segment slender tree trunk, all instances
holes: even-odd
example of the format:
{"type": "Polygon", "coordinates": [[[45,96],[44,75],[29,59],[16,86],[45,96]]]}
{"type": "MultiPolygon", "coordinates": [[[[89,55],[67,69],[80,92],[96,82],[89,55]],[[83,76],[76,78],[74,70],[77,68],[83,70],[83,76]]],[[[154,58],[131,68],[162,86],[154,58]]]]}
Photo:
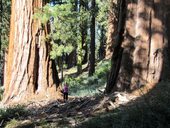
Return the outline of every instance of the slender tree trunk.
{"type": "MultiPolygon", "coordinates": [[[[88,51],[87,40],[88,22],[86,19],[82,24],[81,30],[82,42],[82,49],[84,53],[83,60],[82,59],[82,64],[84,64],[88,62],[88,51]]],[[[81,5],[84,9],[86,12],[88,9],[88,1],[84,0],[80,0],[81,5]]]]}
{"type": "Polygon", "coordinates": [[[64,72],[63,69],[64,59],[64,55],[62,53],[61,60],[61,81],[63,81],[63,76],[64,78],[63,73],[64,72]]]}
{"type": "Polygon", "coordinates": [[[83,54],[82,55],[82,64],[83,64],[87,63],[88,59],[87,56],[88,58],[88,53],[87,40],[87,27],[88,29],[87,21],[86,21],[82,23],[81,31],[81,35],[82,47],[82,53],[85,53],[83,54]]]}
{"type": "MultiPolygon", "coordinates": [[[[1,16],[0,20],[1,26],[2,28],[2,21],[3,23],[2,19],[2,16],[3,12],[2,14],[3,10],[3,7],[2,0],[1,0],[0,5],[0,18],[1,16]]],[[[1,27],[0,30],[0,62],[1,60],[1,49],[2,41],[1,43],[2,39],[1,37],[2,35],[2,29],[1,27]]]]}
{"type": "Polygon", "coordinates": [[[89,76],[92,76],[95,71],[95,11],[96,1],[94,0],[92,0],[91,11],[92,11],[91,22],[90,33],[91,31],[91,39],[90,48],[89,63],[89,76]]]}
{"type": "MultiPolygon", "coordinates": [[[[81,74],[82,72],[82,56],[83,58],[82,53],[82,34],[80,38],[78,35],[77,48],[77,74],[81,74]]],[[[81,4],[81,0],[77,0],[77,12],[80,13],[80,10],[82,5],[81,4]]],[[[77,29],[78,33],[81,33],[82,22],[80,20],[81,23],[78,27],[77,25],[77,29]]],[[[80,17],[77,18],[80,19],[80,17]]]]}
{"type": "Polygon", "coordinates": [[[83,61],[82,59],[82,64],[86,64],[88,61],[88,52],[87,39],[87,22],[85,23],[86,25],[85,24],[86,28],[85,26],[82,39],[83,40],[85,41],[82,41],[82,48],[84,52],[83,61]]]}
{"type": "MultiPolygon", "coordinates": [[[[76,66],[77,62],[77,52],[76,54],[77,50],[77,46],[75,46],[75,49],[67,56],[66,57],[66,62],[68,66],[66,67],[68,68],[72,68],[70,67],[76,66]]],[[[73,8],[74,11],[77,11],[78,1],[79,0],[73,0],[72,3],[74,5],[73,8]]],[[[74,25],[75,25],[75,24],[74,23],[74,25]]]]}
{"type": "MultiPolygon", "coordinates": [[[[82,64],[86,62],[87,62],[87,44],[86,40],[87,34],[87,21],[80,21],[81,23],[79,27],[81,28],[79,28],[81,35],[81,42],[78,42],[77,53],[77,74],[81,74],[82,72],[82,64]],[[83,54],[83,49],[85,53],[85,55],[83,55],[83,54]]],[[[78,12],[82,11],[80,9],[84,8],[85,10],[87,9],[86,4],[88,2],[85,2],[82,0],[79,1],[79,5],[78,9],[79,8],[78,12]]]]}
{"type": "Polygon", "coordinates": [[[1,86],[3,82],[1,81],[3,81],[2,74],[3,76],[2,71],[3,73],[2,68],[2,62],[1,64],[2,60],[1,61],[2,57],[2,54],[1,56],[2,52],[2,23],[3,25],[2,21],[3,22],[2,18],[3,12],[3,5],[2,0],[0,2],[0,25],[1,23],[0,32],[0,64],[1,62],[0,69],[1,73],[0,74],[0,86],[1,86]]]}
{"type": "Polygon", "coordinates": [[[106,43],[105,31],[104,26],[101,26],[100,28],[101,32],[100,41],[99,54],[99,60],[100,60],[104,59],[105,55],[105,44],[106,46],[105,41],[106,43]]]}
{"type": "Polygon", "coordinates": [[[7,71],[5,77],[5,90],[3,100],[5,102],[16,102],[21,101],[26,102],[27,100],[34,99],[39,100],[44,98],[46,99],[57,98],[58,94],[57,88],[59,84],[59,80],[54,61],[50,59],[49,53],[51,49],[50,43],[48,41],[41,39],[48,34],[50,28],[46,25],[42,28],[40,28],[41,24],[38,20],[33,20],[33,15],[36,8],[41,8],[47,2],[46,0],[43,4],[41,0],[30,0],[29,2],[26,0],[12,0],[12,13],[11,17],[10,36],[10,40],[8,53],[7,66],[7,71]]]}
{"type": "Polygon", "coordinates": [[[76,57],[76,50],[73,50],[70,54],[66,56],[66,61],[67,67],[68,69],[74,66],[76,66],[76,60],[77,62],[76,57]]]}

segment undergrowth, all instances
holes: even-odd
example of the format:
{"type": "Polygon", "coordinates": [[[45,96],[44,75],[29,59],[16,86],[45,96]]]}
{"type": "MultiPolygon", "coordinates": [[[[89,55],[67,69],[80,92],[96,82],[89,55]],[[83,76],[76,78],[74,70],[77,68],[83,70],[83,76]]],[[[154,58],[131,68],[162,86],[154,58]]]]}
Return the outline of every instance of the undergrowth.
{"type": "Polygon", "coordinates": [[[3,96],[4,88],[3,86],[0,86],[0,101],[1,101],[3,96]]]}
{"type": "Polygon", "coordinates": [[[18,119],[22,119],[26,117],[27,115],[28,117],[29,112],[23,107],[25,106],[18,105],[16,106],[5,108],[1,108],[0,111],[0,120],[1,122],[0,123],[3,123],[1,124],[2,126],[1,127],[5,125],[7,121],[8,122],[12,120],[18,119]]]}
{"type": "Polygon", "coordinates": [[[99,91],[98,89],[104,89],[104,87],[106,83],[108,70],[110,69],[110,61],[102,61],[98,63],[96,67],[96,71],[93,76],[88,77],[88,72],[85,72],[81,75],[75,78],[70,76],[66,76],[65,79],[65,83],[66,81],[69,85],[70,89],[70,95],[75,96],[81,96],[79,97],[87,96],[91,96],[96,94],[100,92],[99,91]]]}
{"type": "MultiPolygon", "coordinates": [[[[162,82],[158,84],[149,92],[136,100],[131,102],[112,111],[107,111],[99,114],[94,117],[88,117],[87,120],[75,127],[80,128],[169,128],[170,126],[170,99],[170,81],[162,82]]],[[[88,74],[85,73],[78,77],[74,78],[69,77],[64,80],[69,83],[70,87],[71,94],[80,96],[89,95],[93,95],[97,93],[99,88],[104,87],[105,82],[107,74],[105,73],[109,70],[110,63],[106,61],[103,61],[98,64],[95,75],[88,78],[88,74]]],[[[25,110],[23,106],[16,106],[12,108],[0,109],[0,120],[3,124],[4,127],[9,128],[13,128],[13,126],[27,128],[25,127],[33,128],[37,126],[45,128],[61,127],[67,127],[67,122],[64,122],[63,119],[59,122],[52,122],[50,123],[45,120],[38,122],[30,122],[22,123],[23,118],[28,116],[29,112],[25,110]]]]}

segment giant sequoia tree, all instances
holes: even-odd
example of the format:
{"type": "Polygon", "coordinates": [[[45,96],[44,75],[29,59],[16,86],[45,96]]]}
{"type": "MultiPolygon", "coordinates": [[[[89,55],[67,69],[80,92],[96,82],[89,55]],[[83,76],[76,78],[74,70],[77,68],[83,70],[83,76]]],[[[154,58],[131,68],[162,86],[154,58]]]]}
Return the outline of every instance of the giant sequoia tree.
{"type": "Polygon", "coordinates": [[[41,8],[48,1],[36,0],[12,0],[12,10],[10,30],[10,40],[9,44],[7,64],[6,68],[5,81],[4,85],[5,89],[3,100],[4,102],[8,102],[12,101],[16,102],[24,100],[24,101],[32,99],[32,98],[37,99],[47,98],[51,99],[52,98],[57,97],[56,91],[58,87],[59,83],[58,75],[54,61],[50,60],[49,52],[51,48],[50,44],[48,40],[44,38],[48,34],[50,30],[48,25],[42,25],[38,20],[34,20],[33,17],[36,9],[41,8]]]}
{"type": "Polygon", "coordinates": [[[112,55],[113,51],[113,46],[115,42],[115,39],[117,32],[118,27],[117,29],[118,18],[117,20],[118,16],[118,10],[117,6],[119,2],[118,1],[120,0],[109,0],[109,4],[108,19],[108,25],[107,36],[107,40],[106,45],[107,43],[106,52],[106,59],[110,59],[112,55]]]}
{"type": "Polygon", "coordinates": [[[113,90],[120,89],[134,89],[142,85],[146,85],[158,83],[159,81],[169,79],[169,65],[170,67],[169,60],[169,47],[170,45],[168,36],[170,32],[169,22],[170,0],[138,0],[134,1],[126,0],[121,0],[119,4],[118,25],[118,30],[114,47],[112,58],[112,63],[111,72],[108,79],[106,90],[107,94],[113,90]]]}

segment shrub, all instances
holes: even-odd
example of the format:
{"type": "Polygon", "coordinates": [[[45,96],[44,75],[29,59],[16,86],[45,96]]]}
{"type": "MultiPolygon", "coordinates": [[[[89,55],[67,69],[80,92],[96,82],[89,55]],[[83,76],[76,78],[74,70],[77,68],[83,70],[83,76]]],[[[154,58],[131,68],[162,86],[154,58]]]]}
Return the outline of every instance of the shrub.
{"type": "Polygon", "coordinates": [[[3,109],[0,109],[0,120],[4,120],[6,123],[6,121],[10,121],[12,119],[19,119],[27,116],[29,112],[23,107],[25,106],[18,105],[16,106],[3,109]]]}
{"type": "Polygon", "coordinates": [[[0,102],[2,100],[4,89],[2,85],[0,88],[0,102]]]}
{"type": "Polygon", "coordinates": [[[64,81],[68,83],[70,87],[70,90],[71,94],[69,95],[79,96],[83,96],[96,95],[94,94],[98,93],[97,89],[102,87],[103,89],[106,82],[107,77],[106,77],[108,72],[110,68],[110,61],[101,61],[97,64],[96,69],[96,71],[93,76],[91,76],[89,77],[87,72],[85,72],[77,77],[75,78],[72,76],[66,75],[68,76],[66,76],[64,81]]]}

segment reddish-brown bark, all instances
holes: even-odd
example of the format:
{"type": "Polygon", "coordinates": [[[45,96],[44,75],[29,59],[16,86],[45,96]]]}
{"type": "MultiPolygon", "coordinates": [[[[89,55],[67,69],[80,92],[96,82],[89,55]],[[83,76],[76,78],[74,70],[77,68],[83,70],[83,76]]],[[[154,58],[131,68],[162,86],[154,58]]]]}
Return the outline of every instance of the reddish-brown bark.
{"type": "Polygon", "coordinates": [[[50,43],[43,38],[48,34],[49,29],[46,27],[41,29],[41,23],[37,20],[33,20],[33,15],[36,8],[40,8],[46,3],[42,3],[42,0],[30,0],[29,2],[26,0],[12,0],[12,10],[10,32],[10,40],[8,54],[7,68],[7,72],[5,76],[6,80],[5,85],[5,89],[3,101],[6,102],[16,102],[24,100],[24,102],[29,101],[27,100],[35,99],[39,100],[39,98],[43,98],[47,99],[57,98],[59,95],[57,89],[59,85],[59,81],[57,72],[55,68],[55,63],[50,59],[49,52],[51,48],[50,43]]]}
{"type": "Polygon", "coordinates": [[[116,0],[109,0],[109,6],[110,4],[109,9],[108,15],[109,13],[108,18],[108,29],[107,34],[106,49],[106,53],[105,57],[106,59],[110,59],[112,55],[113,51],[113,44],[114,46],[117,31],[118,27],[117,29],[118,20],[118,16],[117,14],[118,12],[117,7],[118,1],[116,0]]]}
{"type": "MultiPolygon", "coordinates": [[[[123,49],[122,55],[117,57],[122,57],[121,60],[120,66],[118,66],[119,69],[112,67],[110,75],[115,77],[109,77],[107,84],[107,88],[106,92],[109,92],[113,90],[132,89],[139,88],[143,85],[153,85],[159,81],[169,79],[170,72],[169,70],[170,66],[169,59],[169,49],[168,51],[169,44],[169,40],[167,36],[170,31],[167,15],[169,14],[169,6],[170,0],[160,1],[162,0],[138,0],[136,1],[126,0],[126,6],[127,10],[125,11],[126,15],[125,20],[125,24],[122,29],[125,31],[121,34],[124,38],[121,43],[121,47],[118,49],[123,49]],[[114,82],[110,82],[115,78],[114,82]],[[119,70],[119,73],[116,71],[119,70]]],[[[119,64],[119,62],[112,59],[112,63],[116,63],[115,65],[119,64]]],[[[113,57],[119,53],[113,53],[113,57]]],[[[120,13],[118,17],[122,16],[120,13]]],[[[118,24],[118,29],[120,27],[118,24]]],[[[118,37],[120,37],[118,32],[118,37]]],[[[114,50],[116,50],[116,46],[114,50]]]]}

